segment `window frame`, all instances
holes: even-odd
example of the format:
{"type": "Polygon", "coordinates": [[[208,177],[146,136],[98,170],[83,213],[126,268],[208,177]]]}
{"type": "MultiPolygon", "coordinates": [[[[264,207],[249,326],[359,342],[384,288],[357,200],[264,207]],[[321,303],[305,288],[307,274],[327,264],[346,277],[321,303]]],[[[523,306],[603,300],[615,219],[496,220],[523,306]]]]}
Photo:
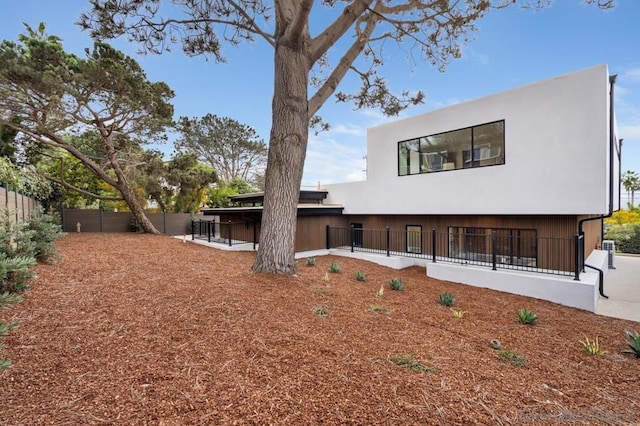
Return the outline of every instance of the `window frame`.
{"type": "Polygon", "coordinates": [[[505,119],[502,119],[425,136],[415,137],[397,142],[397,176],[409,176],[439,172],[500,165],[506,164],[505,148],[506,142],[506,126],[505,119]],[[457,151],[444,144],[439,150],[429,151],[422,151],[423,147],[422,140],[430,138],[442,137],[448,134],[470,131],[470,138],[468,146],[461,145],[461,150],[457,151]],[[478,140],[475,134],[481,127],[502,123],[502,135],[500,147],[492,147],[491,142],[478,140]],[[452,168],[445,165],[452,163],[447,161],[450,151],[453,156],[457,152],[461,152],[460,163],[452,168]],[[440,155],[439,167],[430,167],[426,158],[434,158],[440,155]],[[416,158],[418,162],[417,166],[412,163],[416,158]],[[493,154],[493,150],[498,151],[493,154]]]}

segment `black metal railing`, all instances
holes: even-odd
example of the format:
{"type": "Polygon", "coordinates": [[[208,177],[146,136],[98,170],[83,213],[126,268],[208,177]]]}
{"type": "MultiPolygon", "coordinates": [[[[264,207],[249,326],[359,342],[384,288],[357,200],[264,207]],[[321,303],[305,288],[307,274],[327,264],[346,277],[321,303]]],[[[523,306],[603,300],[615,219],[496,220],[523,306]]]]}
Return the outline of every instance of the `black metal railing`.
{"type": "Polygon", "coordinates": [[[255,222],[245,221],[247,222],[217,222],[213,220],[192,220],[191,230],[192,240],[198,239],[213,243],[212,242],[226,244],[230,246],[241,244],[252,243],[254,251],[258,242],[258,230],[255,222]]]}
{"type": "Polygon", "coordinates": [[[494,270],[501,269],[517,270],[559,275],[573,276],[575,280],[579,280],[579,274],[584,268],[584,237],[580,235],[566,238],[558,237],[543,237],[506,234],[497,230],[484,230],[480,233],[440,232],[395,231],[390,229],[335,228],[326,226],[326,248],[344,249],[353,252],[361,252],[426,259],[435,262],[439,261],[490,267],[494,270]]]}

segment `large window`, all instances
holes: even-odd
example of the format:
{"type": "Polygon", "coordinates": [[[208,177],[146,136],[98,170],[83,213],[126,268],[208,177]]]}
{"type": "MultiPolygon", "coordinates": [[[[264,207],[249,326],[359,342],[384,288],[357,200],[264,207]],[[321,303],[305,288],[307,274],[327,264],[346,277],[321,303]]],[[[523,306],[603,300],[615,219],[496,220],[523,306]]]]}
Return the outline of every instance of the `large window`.
{"type": "Polygon", "coordinates": [[[504,164],[504,120],[414,139],[398,142],[398,175],[409,175],[492,165],[504,164]]]}

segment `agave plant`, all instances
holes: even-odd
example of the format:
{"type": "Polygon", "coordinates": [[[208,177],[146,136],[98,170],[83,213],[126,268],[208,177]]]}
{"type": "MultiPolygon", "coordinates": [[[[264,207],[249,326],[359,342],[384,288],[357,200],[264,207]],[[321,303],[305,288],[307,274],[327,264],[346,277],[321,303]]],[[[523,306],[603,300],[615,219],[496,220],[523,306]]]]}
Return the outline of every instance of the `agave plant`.
{"type": "Polygon", "coordinates": [[[632,349],[630,350],[626,350],[625,352],[633,354],[636,358],[640,358],[640,333],[636,332],[629,331],[625,331],[626,337],[626,341],[627,345],[632,349]]]}
{"type": "Polygon", "coordinates": [[[520,323],[528,325],[533,325],[537,322],[538,318],[536,314],[534,312],[524,308],[522,308],[517,313],[519,320],[520,323]]]}
{"type": "Polygon", "coordinates": [[[338,273],[340,270],[340,265],[336,262],[332,262],[329,266],[329,271],[333,273],[338,273]]]}
{"type": "Polygon", "coordinates": [[[366,280],[366,275],[364,272],[358,271],[357,273],[356,271],[355,277],[357,281],[361,281],[361,282],[366,280]]]}
{"type": "Polygon", "coordinates": [[[443,293],[439,295],[439,299],[438,300],[441,305],[446,306],[452,306],[455,302],[455,297],[449,293],[443,293]]]}
{"type": "Polygon", "coordinates": [[[404,286],[404,285],[403,281],[399,278],[395,278],[390,281],[390,288],[393,290],[403,290],[404,286]]]}

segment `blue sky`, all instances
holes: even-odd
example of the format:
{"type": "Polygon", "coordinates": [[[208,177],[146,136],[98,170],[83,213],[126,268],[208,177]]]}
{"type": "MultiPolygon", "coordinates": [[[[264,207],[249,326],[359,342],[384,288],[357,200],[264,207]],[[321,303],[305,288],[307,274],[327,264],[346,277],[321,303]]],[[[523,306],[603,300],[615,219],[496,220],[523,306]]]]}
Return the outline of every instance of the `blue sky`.
{"type": "MultiPolygon", "coordinates": [[[[585,4],[580,0],[556,0],[552,7],[537,11],[514,8],[492,12],[478,22],[474,39],[463,48],[463,58],[453,61],[442,74],[425,62],[411,65],[402,51],[389,52],[390,58],[383,73],[391,87],[397,90],[425,91],[425,103],[403,111],[403,118],[606,62],[612,74],[618,74],[616,89],[616,108],[620,136],[624,138],[622,169],[640,171],[640,44],[640,0],[619,0],[616,8],[607,12],[585,4]]],[[[231,117],[254,128],[263,139],[268,140],[271,119],[272,75],[272,51],[264,42],[225,48],[226,64],[220,64],[200,58],[187,58],[178,49],[170,54],[137,56],[133,45],[118,40],[112,42],[116,47],[136,57],[152,80],[164,80],[176,93],[174,100],[176,116],[200,117],[208,113],[231,117]]],[[[336,104],[330,99],[319,113],[332,125],[332,130],[310,138],[302,187],[312,187],[318,184],[365,179],[366,128],[394,120],[374,110],[354,110],[350,104],[336,104]]],[[[78,53],[92,44],[90,38],[74,24],[81,12],[88,9],[88,0],[52,0],[0,0],[0,38],[14,40],[23,29],[22,22],[35,26],[43,20],[47,25],[48,33],[62,37],[66,50],[78,53]]],[[[340,90],[353,89],[348,78],[340,90]]],[[[169,154],[173,147],[169,144],[162,149],[169,154]]]]}

